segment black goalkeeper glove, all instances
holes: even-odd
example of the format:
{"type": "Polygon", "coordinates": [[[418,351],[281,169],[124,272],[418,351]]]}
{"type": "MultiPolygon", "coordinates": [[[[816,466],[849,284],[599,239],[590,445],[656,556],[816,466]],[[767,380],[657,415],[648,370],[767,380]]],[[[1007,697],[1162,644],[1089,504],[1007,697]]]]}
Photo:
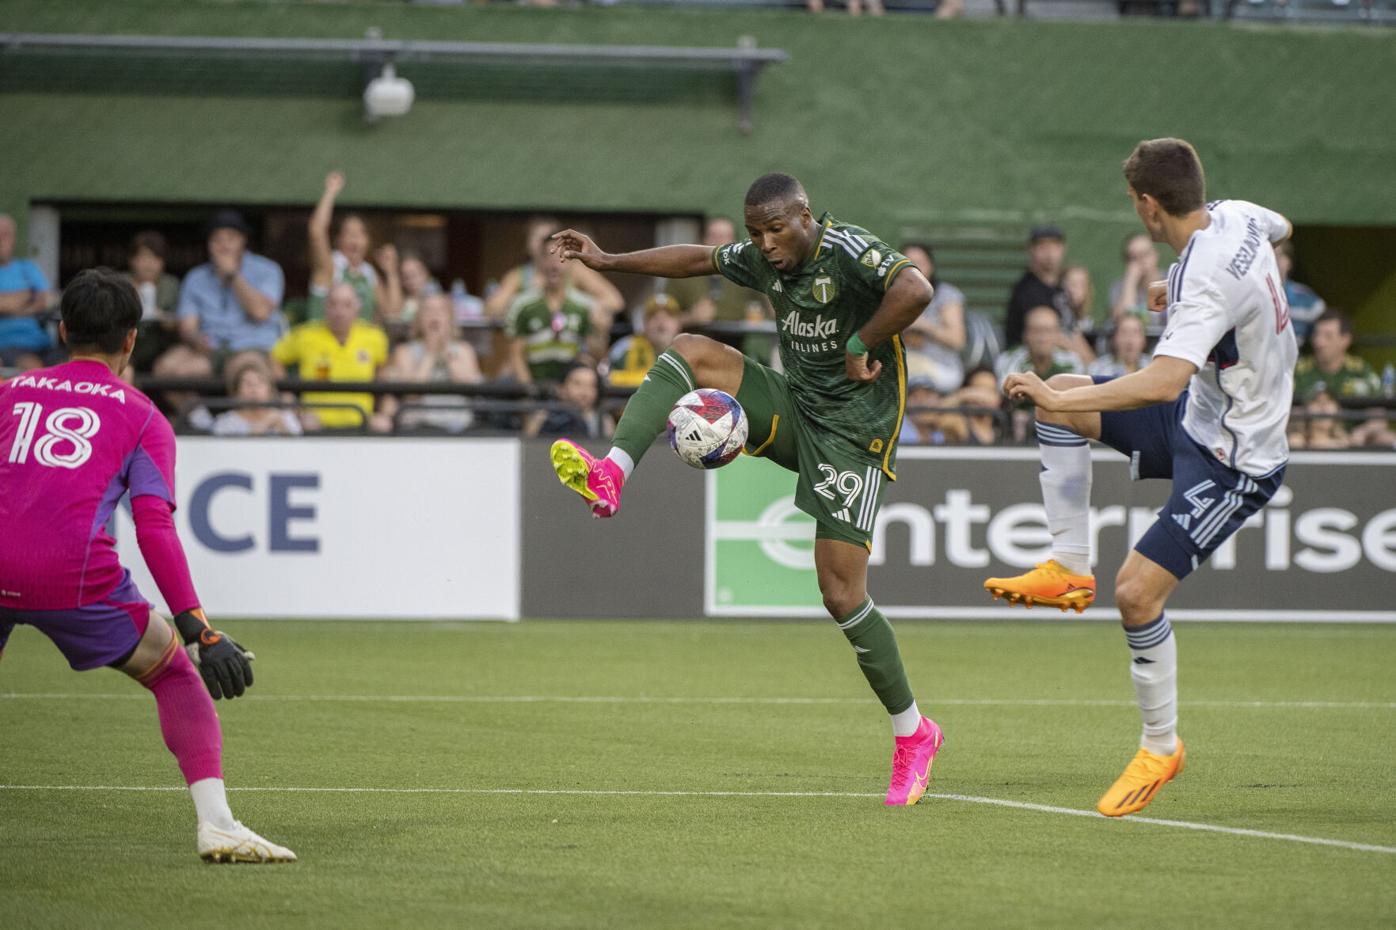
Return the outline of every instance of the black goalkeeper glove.
{"type": "Polygon", "coordinates": [[[239,697],[253,684],[253,674],[250,662],[255,656],[224,634],[210,628],[201,609],[181,612],[173,620],[210,693],[214,699],[239,697]]]}

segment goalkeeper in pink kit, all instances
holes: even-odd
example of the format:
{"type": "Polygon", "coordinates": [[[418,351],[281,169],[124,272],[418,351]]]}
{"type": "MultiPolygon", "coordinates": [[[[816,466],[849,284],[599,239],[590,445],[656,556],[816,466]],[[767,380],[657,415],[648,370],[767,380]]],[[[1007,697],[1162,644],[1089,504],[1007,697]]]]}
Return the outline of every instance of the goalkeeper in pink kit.
{"type": "Polygon", "coordinates": [[[73,358],[63,365],[24,373],[0,384],[0,584],[0,653],[16,624],[31,625],[52,640],[76,671],[112,666],[134,679],[154,695],[163,737],[189,785],[198,818],[197,852],[208,861],[285,862],[296,859],[292,852],[261,837],[235,820],[228,806],[221,770],[221,732],[212,697],[239,697],[252,682],[251,654],[206,623],[173,522],[175,443],[173,431],[149,399],[115,375],[125,367],[134,345],[143,305],[129,280],[107,268],[81,272],[62,294],[60,333],[73,358]],[[120,563],[106,527],[116,505],[129,492],[140,550],[174,618],[179,637],[142,596],[120,563]]]}

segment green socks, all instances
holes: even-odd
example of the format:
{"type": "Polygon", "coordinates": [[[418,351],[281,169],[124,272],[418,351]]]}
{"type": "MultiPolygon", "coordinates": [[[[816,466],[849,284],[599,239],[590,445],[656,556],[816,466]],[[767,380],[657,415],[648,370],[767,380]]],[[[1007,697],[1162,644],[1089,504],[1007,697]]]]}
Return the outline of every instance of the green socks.
{"type": "Polygon", "coordinates": [[[897,715],[912,707],[915,702],[903,665],[892,627],[869,597],[852,613],[838,620],[838,625],[853,647],[861,670],[869,684],[890,715],[897,715]]]}
{"type": "Polygon", "coordinates": [[[613,445],[627,454],[637,464],[653,443],[657,435],[665,428],[670,411],[679,398],[697,388],[693,372],[682,356],[671,349],[659,356],[636,392],[627,403],[614,435],[613,445]]]}

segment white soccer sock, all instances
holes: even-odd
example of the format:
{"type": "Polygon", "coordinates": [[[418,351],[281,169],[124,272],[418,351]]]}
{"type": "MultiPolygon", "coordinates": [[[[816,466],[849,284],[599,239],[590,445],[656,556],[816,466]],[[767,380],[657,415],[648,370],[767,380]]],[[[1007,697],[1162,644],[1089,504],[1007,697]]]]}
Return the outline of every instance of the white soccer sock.
{"type": "Polygon", "coordinates": [[[220,829],[229,830],[233,829],[236,822],[227,802],[224,780],[217,778],[205,778],[190,784],[189,788],[196,810],[199,824],[209,823],[220,829]]]}
{"type": "Polygon", "coordinates": [[[908,737],[914,735],[920,727],[921,714],[917,705],[914,700],[910,707],[899,713],[890,715],[895,737],[908,737]]]}
{"type": "Polygon", "coordinates": [[[1090,575],[1091,552],[1089,529],[1089,506],[1092,475],[1089,445],[1084,438],[1062,426],[1039,422],[1036,426],[1042,469],[1039,476],[1049,531],[1052,537],[1052,557],[1072,574],[1090,575]]]}
{"type": "Polygon", "coordinates": [[[1131,672],[1143,724],[1140,746],[1162,756],[1176,753],[1177,694],[1176,681],[1177,664],[1176,642],[1166,615],[1162,615],[1144,627],[1126,628],[1125,633],[1132,657],[1131,672]]]}
{"type": "Polygon", "coordinates": [[[635,466],[634,462],[630,455],[623,450],[617,447],[612,447],[605,457],[614,462],[623,472],[624,479],[628,481],[635,466]]]}

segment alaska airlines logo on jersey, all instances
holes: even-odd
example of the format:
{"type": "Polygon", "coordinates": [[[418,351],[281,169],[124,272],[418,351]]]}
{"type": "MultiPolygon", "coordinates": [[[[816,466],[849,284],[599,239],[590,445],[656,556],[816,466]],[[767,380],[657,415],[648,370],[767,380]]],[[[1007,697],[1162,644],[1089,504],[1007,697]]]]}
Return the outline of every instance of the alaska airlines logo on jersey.
{"type": "Polygon", "coordinates": [[[10,383],[15,388],[24,387],[106,397],[110,398],[124,404],[127,399],[123,388],[118,387],[113,391],[113,384],[84,381],[74,382],[70,380],[59,381],[52,377],[20,376],[10,383]]]}
{"type": "Polygon", "coordinates": [[[1252,217],[1247,219],[1247,230],[1245,238],[1240,248],[1227,267],[1227,271],[1239,280],[1248,272],[1258,254],[1263,237],[1256,219],[1252,217]]]}
{"type": "Polygon", "coordinates": [[[837,293],[837,288],[832,278],[827,275],[820,275],[814,279],[811,290],[815,298],[820,302],[826,304],[833,300],[837,293]]]}
{"type": "Polygon", "coordinates": [[[862,264],[870,268],[876,268],[882,260],[882,256],[878,250],[874,248],[870,248],[865,252],[860,260],[862,264]]]}
{"type": "Polygon", "coordinates": [[[837,323],[836,319],[825,320],[821,315],[817,315],[813,321],[801,320],[795,311],[791,311],[781,320],[781,329],[793,337],[811,339],[826,339],[834,337],[836,333],[837,323]]]}

